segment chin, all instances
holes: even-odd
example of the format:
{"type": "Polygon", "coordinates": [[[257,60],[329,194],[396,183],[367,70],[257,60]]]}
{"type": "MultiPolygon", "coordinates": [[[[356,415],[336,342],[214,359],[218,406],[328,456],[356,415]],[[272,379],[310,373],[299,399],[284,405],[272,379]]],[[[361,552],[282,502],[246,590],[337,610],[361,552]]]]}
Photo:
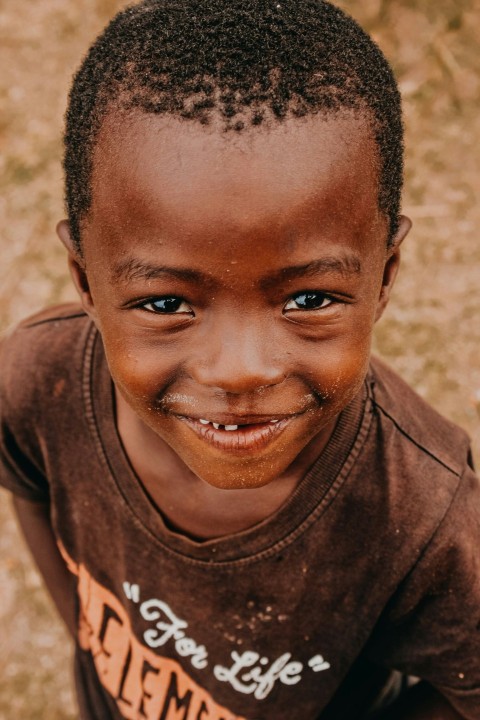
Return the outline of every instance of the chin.
{"type": "Polygon", "coordinates": [[[212,487],[222,490],[251,490],[260,488],[268,485],[276,480],[282,473],[281,469],[274,475],[271,474],[265,475],[258,471],[258,467],[250,470],[245,466],[236,470],[230,469],[230,471],[226,470],[217,474],[212,474],[211,472],[193,471],[201,480],[212,487]]]}

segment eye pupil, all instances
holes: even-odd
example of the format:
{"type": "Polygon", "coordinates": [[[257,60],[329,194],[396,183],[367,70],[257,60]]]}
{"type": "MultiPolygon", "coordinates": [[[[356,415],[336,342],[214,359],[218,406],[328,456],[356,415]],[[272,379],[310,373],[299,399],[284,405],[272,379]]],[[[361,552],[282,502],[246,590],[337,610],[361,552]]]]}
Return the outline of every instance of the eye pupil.
{"type": "Polygon", "coordinates": [[[298,306],[302,308],[309,309],[314,309],[319,307],[323,304],[325,300],[324,296],[318,293],[309,292],[307,293],[301,293],[295,297],[295,301],[298,306]]]}
{"type": "Polygon", "coordinates": [[[177,311],[180,307],[182,303],[182,299],[174,297],[167,297],[165,298],[161,298],[156,300],[151,303],[152,305],[157,311],[167,313],[173,313],[177,311]]]}

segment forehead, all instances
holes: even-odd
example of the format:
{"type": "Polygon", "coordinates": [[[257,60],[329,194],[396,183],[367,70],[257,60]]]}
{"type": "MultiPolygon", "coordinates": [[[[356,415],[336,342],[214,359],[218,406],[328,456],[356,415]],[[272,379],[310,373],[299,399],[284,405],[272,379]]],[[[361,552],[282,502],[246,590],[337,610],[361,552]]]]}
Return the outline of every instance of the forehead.
{"type": "Polygon", "coordinates": [[[348,113],[293,119],[240,133],[226,132],[215,125],[205,126],[175,118],[135,112],[126,117],[112,114],[106,119],[100,132],[95,150],[92,183],[92,205],[86,224],[110,235],[117,235],[140,224],[147,233],[158,233],[173,223],[183,237],[194,236],[200,232],[239,234],[247,228],[292,224],[299,231],[304,222],[310,223],[317,216],[324,228],[331,226],[334,232],[378,221],[378,151],[368,119],[363,115],[348,113]]]}

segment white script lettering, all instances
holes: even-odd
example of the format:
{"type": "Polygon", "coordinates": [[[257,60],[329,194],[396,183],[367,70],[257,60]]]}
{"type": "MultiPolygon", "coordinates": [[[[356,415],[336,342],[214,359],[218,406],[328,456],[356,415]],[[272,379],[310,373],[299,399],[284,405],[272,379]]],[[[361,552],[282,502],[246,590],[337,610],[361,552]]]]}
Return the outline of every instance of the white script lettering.
{"type": "Polygon", "coordinates": [[[176,616],[167,603],[156,599],[151,599],[141,604],[140,611],[143,618],[149,621],[156,621],[155,628],[151,628],[145,631],[144,636],[145,642],[152,648],[163,646],[171,639],[175,641],[175,648],[179,655],[185,657],[190,656],[192,665],[198,669],[204,669],[208,664],[208,655],[205,646],[199,646],[193,639],[186,637],[185,630],[189,624],[176,616]]]}
{"type": "Polygon", "coordinates": [[[302,663],[295,661],[291,662],[291,653],[285,653],[272,663],[267,670],[264,666],[270,662],[267,658],[261,658],[259,654],[248,650],[241,655],[234,651],[230,654],[234,664],[229,668],[218,665],[214,667],[214,673],[216,678],[221,681],[230,683],[233,688],[239,692],[246,694],[253,694],[255,698],[260,700],[266,698],[278,681],[286,685],[294,685],[301,680],[302,663]],[[253,668],[247,672],[240,674],[247,668],[253,668]]]}

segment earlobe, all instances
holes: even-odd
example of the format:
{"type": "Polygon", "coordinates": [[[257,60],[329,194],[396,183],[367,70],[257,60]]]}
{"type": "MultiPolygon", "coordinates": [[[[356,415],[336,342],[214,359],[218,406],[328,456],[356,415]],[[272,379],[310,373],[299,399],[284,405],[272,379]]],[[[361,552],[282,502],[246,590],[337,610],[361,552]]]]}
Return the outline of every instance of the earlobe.
{"type": "Polygon", "coordinates": [[[80,299],[83,308],[87,314],[91,316],[94,321],[96,320],[96,314],[90,290],[84,261],[77,249],[71,237],[68,221],[63,219],[57,225],[56,230],[58,236],[67,250],[68,254],[68,264],[71,276],[80,299]]]}
{"type": "Polygon", "coordinates": [[[400,246],[410,230],[412,225],[411,220],[405,216],[401,216],[398,229],[388,253],[384,268],[382,283],[380,294],[375,315],[375,322],[380,319],[388,303],[390,296],[398,271],[400,264],[400,246]]]}

